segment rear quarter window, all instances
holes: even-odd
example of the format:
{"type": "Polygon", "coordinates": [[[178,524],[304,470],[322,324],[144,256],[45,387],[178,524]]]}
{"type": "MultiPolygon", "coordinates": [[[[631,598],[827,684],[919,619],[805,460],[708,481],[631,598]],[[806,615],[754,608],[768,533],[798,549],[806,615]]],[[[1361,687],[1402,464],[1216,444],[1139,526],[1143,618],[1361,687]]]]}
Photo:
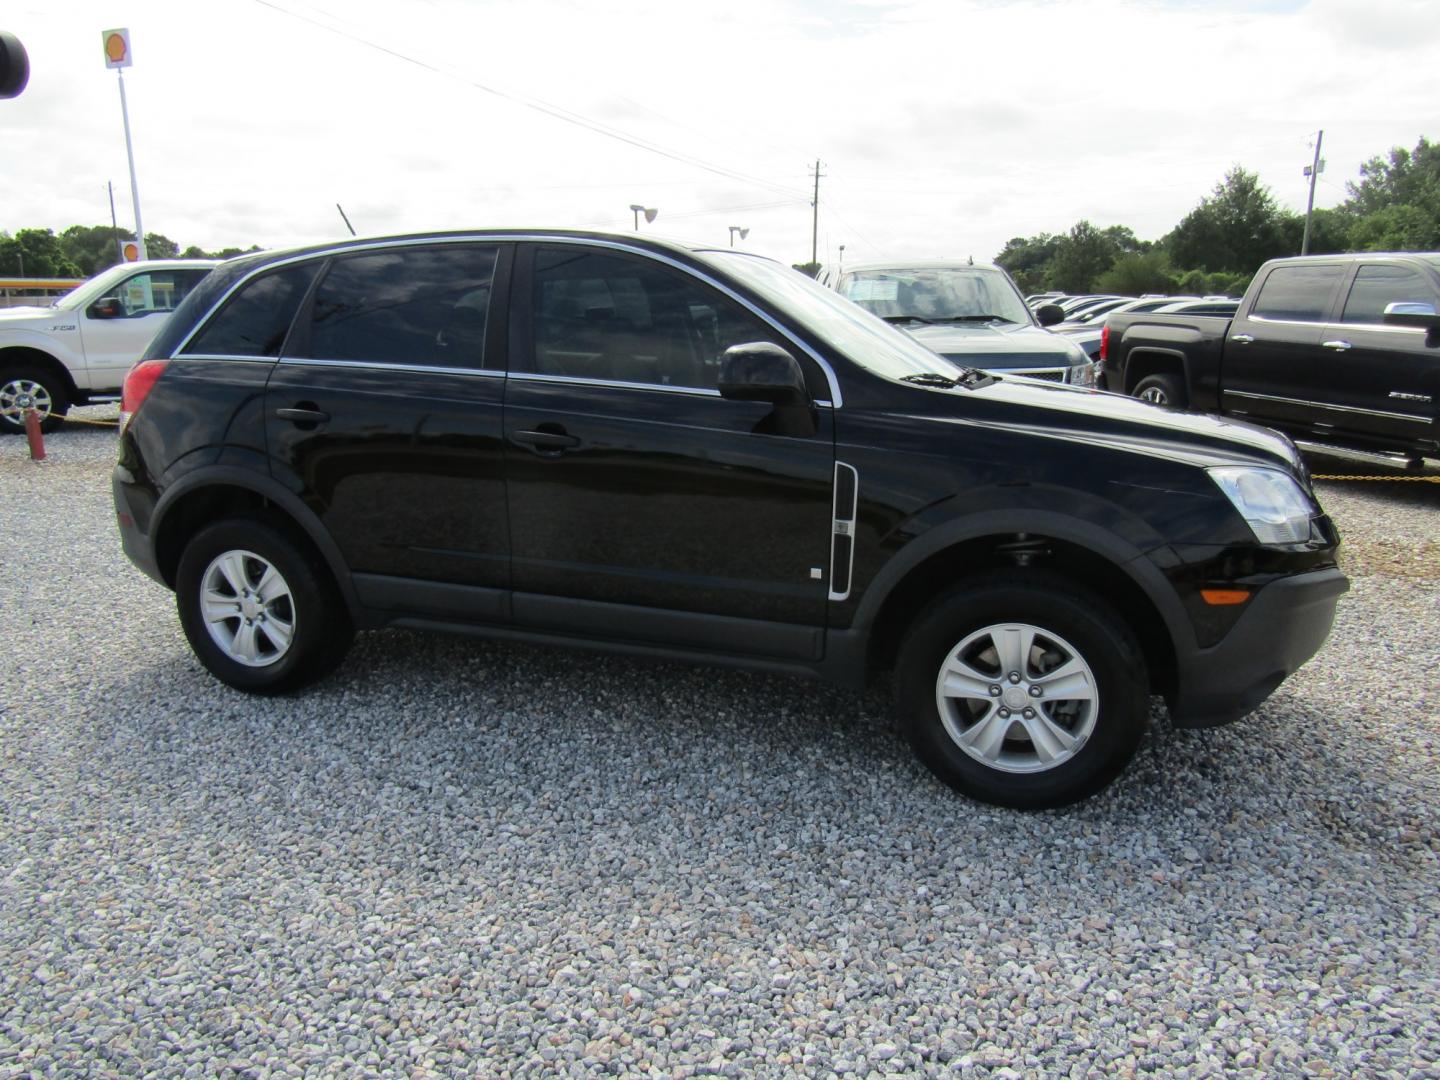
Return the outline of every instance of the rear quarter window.
{"type": "Polygon", "coordinates": [[[183,350],[183,355],[258,357],[277,357],[299,306],[315,276],[319,264],[311,262],[266,272],[243,284],[205,324],[183,350]]]}

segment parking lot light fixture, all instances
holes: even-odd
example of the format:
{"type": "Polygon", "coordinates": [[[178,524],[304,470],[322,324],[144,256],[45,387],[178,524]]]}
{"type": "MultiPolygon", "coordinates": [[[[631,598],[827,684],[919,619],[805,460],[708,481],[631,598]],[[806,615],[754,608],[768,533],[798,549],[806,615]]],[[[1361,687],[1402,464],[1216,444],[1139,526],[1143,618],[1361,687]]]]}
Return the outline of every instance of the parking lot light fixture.
{"type": "Polygon", "coordinates": [[[637,232],[639,229],[639,217],[643,213],[647,223],[652,223],[658,214],[658,208],[648,208],[640,204],[631,204],[629,208],[631,209],[634,216],[634,227],[637,232]]]}
{"type": "Polygon", "coordinates": [[[749,227],[731,226],[728,227],[730,236],[730,246],[733,247],[735,243],[735,234],[738,232],[742,240],[748,237],[749,227]]]}

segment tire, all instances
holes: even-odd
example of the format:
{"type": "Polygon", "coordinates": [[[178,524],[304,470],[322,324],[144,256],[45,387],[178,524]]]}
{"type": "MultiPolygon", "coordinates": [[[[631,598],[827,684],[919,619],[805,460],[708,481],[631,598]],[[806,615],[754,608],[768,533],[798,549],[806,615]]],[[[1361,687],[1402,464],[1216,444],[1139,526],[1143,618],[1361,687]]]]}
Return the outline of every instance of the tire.
{"type": "Polygon", "coordinates": [[[900,648],[894,687],[900,724],[918,758],[946,784],[979,801],[1023,810],[1059,807],[1084,799],[1109,784],[1132,758],[1146,727],[1149,699],[1145,659],[1135,636],[1100,597],[1074,586],[1056,575],[1018,571],[964,583],[939,598],[914,621],[900,648]]]}
{"type": "Polygon", "coordinates": [[[1147,376],[1139,381],[1134,388],[1133,396],[1164,407],[1183,408],[1188,405],[1188,393],[1180,376],[1168,373],[1158,373],[1147,376]]]}
{"type": "Polygon", "coordinates": [[[222,520],[199,531],[185,547],[179,563],[175,588],[179,617],[190,646],[206,669],[226,684],[250,693],[273,694],[295,690],[321,679],[341,663],[355,634],[352,622],[328,569],[310,549],[273,520],[245,517],[222,520]]]}
{"type": "Polygon", "coordinates": [[[16,367],[0,372],[0,434],[24,434],[24,408],[34,406],[41,416],[41,432],[49,433],[59,427],[71,406],[64,382],[51,372],[35,367],[16,367]]]}

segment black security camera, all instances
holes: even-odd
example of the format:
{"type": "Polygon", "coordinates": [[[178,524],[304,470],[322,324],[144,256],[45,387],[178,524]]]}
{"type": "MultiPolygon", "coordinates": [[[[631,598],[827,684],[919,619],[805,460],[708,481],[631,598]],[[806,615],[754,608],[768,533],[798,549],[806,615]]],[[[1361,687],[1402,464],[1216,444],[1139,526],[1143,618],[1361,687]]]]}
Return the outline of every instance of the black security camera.
{"type": "Polygon", "coordinates": [[[16,98],[24,89],[28,81],[29,71],[28,57],[22,44],[14,35],[0,30],[0,99],[16,98]]]}

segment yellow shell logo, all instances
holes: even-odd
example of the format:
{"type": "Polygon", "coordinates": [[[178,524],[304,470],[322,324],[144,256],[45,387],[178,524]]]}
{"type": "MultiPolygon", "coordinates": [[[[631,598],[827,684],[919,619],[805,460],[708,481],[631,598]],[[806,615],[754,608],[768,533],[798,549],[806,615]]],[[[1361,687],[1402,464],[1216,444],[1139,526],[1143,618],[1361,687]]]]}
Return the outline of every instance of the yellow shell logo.
{"type": "Polygon", "coordinates": [[[125,59],[127,49],[127,45],[123,36],[119,34],[110,34],[105,42],[105,52],[108,59],[112,62],[118,62],[125,59]]]}

